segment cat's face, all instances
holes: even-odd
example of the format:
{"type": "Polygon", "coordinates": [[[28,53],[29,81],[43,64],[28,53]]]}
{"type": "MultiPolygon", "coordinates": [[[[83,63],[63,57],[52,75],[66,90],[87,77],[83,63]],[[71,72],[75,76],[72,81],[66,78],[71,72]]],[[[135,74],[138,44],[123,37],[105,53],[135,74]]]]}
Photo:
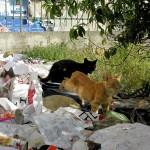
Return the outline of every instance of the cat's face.
{"type": "Polygon", "coordinates": [[[91,74],[95,69],[96,68],[96,64],[97,60],[91,61],[89,61],[86,57],[84,60],[85,67],[86,65],[87,72],[91,74]]]}
{"type": "Polygon", "coordinates": [[[116,77],[112,77],[108,75],[106,78],[106,87],[107,91],[106,89],[108,95],[112,96],[118,93],[120,88],[120,83],[121,75],[120,75],[116,77]]]}

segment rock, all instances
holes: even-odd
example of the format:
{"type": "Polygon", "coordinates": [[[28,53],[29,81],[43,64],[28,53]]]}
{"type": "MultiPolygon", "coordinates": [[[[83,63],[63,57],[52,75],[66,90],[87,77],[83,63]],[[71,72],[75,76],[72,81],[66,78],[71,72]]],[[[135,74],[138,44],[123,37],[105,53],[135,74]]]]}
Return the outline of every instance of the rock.
{"type": "Polygon", "coordinates": [[[61,107],[70,107],[78,109],[80,109],[80,105],[73,99],[69,97],[60,95],[51,95],[53,96],[48,96],[43,99],[43,103],[44,107],[45,107],[50,110],[54,111],[61,107]]]}
{"type": "Polygon", "coordinates": [[[150,149],[149,145],[150,137],[150,128],[149,126],[138,123],[132,123],[134,124],[128,123],[124,123],[122,124],[118,124],[104,129],[95,131],[90,137],[89,140],[93,141],[96,143],[100,143],[102,148],[102,150],[148,150],[150,149]]]}

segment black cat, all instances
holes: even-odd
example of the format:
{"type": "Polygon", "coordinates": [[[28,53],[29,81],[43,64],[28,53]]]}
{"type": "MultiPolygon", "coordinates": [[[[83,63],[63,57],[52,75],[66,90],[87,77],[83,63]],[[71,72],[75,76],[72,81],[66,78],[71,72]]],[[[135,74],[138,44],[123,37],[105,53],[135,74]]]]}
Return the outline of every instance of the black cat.
{"type": "Polygon", "coordinates": [[[48,82],[48,81],[61,83],[64,78],[65,77],[70,78],[72,73],[76,71],[80,71],[86,74],[86,76],[89,72],[91,74],[95,69],[96,68],[96,64],[97,60],[91,61],[89,61],[86,57],[84,60],[84,63],[79,63],[72,60],[64,59],[66,60],[61,60],[57,62],[55,62],[52,66],[48,75],[46,78],[41,78],[39,75],[39,78],[41,82],[48,82]]]}

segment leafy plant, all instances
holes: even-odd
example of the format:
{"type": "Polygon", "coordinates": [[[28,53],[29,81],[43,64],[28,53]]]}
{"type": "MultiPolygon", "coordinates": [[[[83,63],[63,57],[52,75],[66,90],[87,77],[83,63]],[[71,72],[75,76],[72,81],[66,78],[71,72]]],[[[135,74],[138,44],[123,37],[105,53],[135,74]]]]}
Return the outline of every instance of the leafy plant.
{"type": "Polygon", "coordinates": [[[122,1],[118,0],[81,0],[83,1],[69,0],[58,1],[52,0],[45,0],[43,7],[46,9],[47,15],[50,14],[50,18],[53,19],[56,17],[61,17],[61,10],[65,7],[67,12],[70,17],[75,16],[76,16],[79,11],[83,13],[83,14],[87,14],[87,18],[88,22],[87,24],[78,22],[75,26],[71,28],[70,33],[70,38],[73,39],[77,39],[79,35],[82,38],[85,34],[84,26],[85,26],[91,23],[96,22],[96,23],[98,27],[100,36],[103,36],[104,40],[103,38],[102,44],[106,42],[106,36],[103,35],[113,34],[114,29],[119,26],[121,25],[122,27],[122,31],[116,36],[116,40],[122,44],[125,45],[131,43],[136,43],[134,44],[140,43],[150,38],[150,23],[149,19],[150,15],[150,4],[148,0],[126,0],[122,1]]]}

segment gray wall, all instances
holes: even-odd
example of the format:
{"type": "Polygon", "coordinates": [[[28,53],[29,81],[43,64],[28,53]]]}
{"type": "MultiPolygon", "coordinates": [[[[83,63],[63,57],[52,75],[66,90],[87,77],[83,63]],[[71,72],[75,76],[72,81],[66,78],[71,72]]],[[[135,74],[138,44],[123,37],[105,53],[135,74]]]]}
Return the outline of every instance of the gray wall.
{"type": "Polygon", "coordinates": [[[87,32],[85,38],[79,38],[79,40],[71,41],[70,40],[69,36],[69,32],[65,31],[66,32],[57,31],[59,32],[37,32],[31,33],[25,32],[19,33],[21,32],[13,33],[7,33],[9,32],[2,33],[1,31],[0,36],[0,50],[3,51],[13,50],[22,51],[29,47],[31,47],[32,49],[33,46],[40,45],[46,46],[50,44],[51,43],[59,43],[64,42],[68,44],[72,49],[80,49],[85,48],[83,47],[90,44],[93,46],[95,44],[101,47],[105,47],[105,48],[110,46],[110,44],[105,45],[105,46],[101,44],[102,39],[100,37],[98,32],[87,32]]]}

